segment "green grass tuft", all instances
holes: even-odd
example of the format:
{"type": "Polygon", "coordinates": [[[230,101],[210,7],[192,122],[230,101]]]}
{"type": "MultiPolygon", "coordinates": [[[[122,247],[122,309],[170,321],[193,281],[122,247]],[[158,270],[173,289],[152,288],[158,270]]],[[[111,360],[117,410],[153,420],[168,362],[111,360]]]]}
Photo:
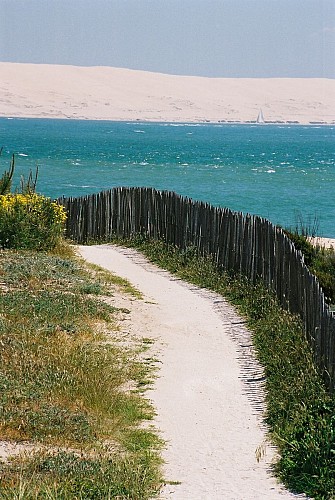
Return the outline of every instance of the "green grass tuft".
{"type": "Polygon", "coordinates": [[[102,500],[127,498],[135,500],[140,500],[154,497],[157,493],[155,464],[157,466],[157,457],[147,452],[121,459],[117,459],[107,454],[101,454],[93,457],[60,451],[56,453],[37,453],[23,463],[19,460],[13,462],[2,477],[1,498],[6,499],[19,499],[30,500],[43,499],[66,500],[70,499],[93,500],[102,500]]]}

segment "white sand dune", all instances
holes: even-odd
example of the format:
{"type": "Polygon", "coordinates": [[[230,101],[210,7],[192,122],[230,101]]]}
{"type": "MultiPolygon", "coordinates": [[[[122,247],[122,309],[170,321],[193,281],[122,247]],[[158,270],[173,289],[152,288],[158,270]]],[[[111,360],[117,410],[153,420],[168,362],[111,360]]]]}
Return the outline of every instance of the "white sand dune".
{"type": "Polygon", "coordinates": [[[186,500],[271,500],[297,497],[284,489],[270,474],[269,467],[274,456],[274,449],[267,443],[262,418],[264,408],[262,386],[262,369],[255,360],[249,333],[240,318],[221,296],[189,286],[149,263],[137,251],[106,245],[79,247],[81,255],[89,261],[104,267],[129,280],[144,294],[145,300],[130,308],[131,331],[141,336],[155,338],[159,352],[154,355],[159,358],[159,373],[154,388],[149,394],[157,410],[156,423],[168,445],[164,454],[166,480],[182,482],[178,485],[166,485],[161,492],[161,499],[186,500]]]}
{"type": "Polygon", "coordinates": [[[335,80],[327,79],[257,79],[211,78],[167,75],[163,74],[109,67],[79,67],[63,65],[56,65],[13,63],[0,63],[0,116],[11,117],[70,118],[87,119],[159,121],[182,122],[255,121],[259,110],[262,109],[266,121],[275,121],[307,123],[314,122],[335,123],[335,80]]]}

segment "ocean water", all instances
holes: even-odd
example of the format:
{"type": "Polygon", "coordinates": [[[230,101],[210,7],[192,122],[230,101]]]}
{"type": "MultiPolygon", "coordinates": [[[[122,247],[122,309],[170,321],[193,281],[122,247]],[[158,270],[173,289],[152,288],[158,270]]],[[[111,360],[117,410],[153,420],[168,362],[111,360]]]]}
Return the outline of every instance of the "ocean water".
{"type": "Polygon", "coordinates": [[[319,236],[335,237],[335,127],[331,126],[194,124],[171,124],[165,123],[88,121],[41,119],[14,119],[0,118],[0,143],[4,148],[0,162],[2,171],[8,166],[11,153],[16,152],[16,185],[21,175],[27,176],[30,169],[39,166],[38,191],[53,198],[63,196],[77,196],[119,186],[150,186],[158,189],[171,190],[186,196],[246,213],[257,214],[285,227],[293,227],[300,221],[306,226],[316,226],[319,236]]]}

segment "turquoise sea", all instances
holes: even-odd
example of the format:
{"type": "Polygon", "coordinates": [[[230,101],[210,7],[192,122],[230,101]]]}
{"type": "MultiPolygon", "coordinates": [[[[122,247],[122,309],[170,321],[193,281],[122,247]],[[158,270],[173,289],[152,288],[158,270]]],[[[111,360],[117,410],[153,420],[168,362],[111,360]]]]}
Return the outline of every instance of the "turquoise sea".
{"type": "Polygon", "coordinates": [[[215,205],[226,206],[234,210],[260,215],[286,227],[293,227],[299,219],[306,225],[317,225],[317,231],[320,236],[335,238],[335,126],[197,124],[171,124],[167,123],[88,121],[45,119],[14,119],[0,118],[0,143],[4,148],[1,163],[2,171],[8,166],[11,153],[16,152],[16,185],[21,174],[27,176],[31,167],[39,166],[38,191],[53,198],[86,194],[117,186],[151,186],[159,189],[172,190],[195,199],[209,202],[215,205]]]}

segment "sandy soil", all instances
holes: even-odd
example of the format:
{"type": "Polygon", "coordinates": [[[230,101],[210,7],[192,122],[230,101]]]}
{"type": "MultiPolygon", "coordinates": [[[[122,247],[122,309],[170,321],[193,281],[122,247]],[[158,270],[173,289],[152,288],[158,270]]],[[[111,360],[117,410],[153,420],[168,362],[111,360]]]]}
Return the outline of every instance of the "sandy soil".
{"type": "Polygon", "coordinates": [[[131,281],[145,295],[145,300],[132,302],[128,327],[132,333],[156,339],[154,356],[158,357],[159,375],[154,388],[148,393],[157,410],[156,426],[168,444],[164,454],[166,479],[170,481],[181,481],[179,485],[166,485],[161,492],[161,499],[192,500],[270,500],[296,497],[279,485],[269,472],[270,465],[275,456],[275,451],[266,439],[266,430],[262,421],[264,406],[263,386],[264,382],[262,369],[255,360],[249,333],[242,320],[220,296],[188,285],[150,264],[137,252],[108,245],[79,247],[80,254],[87,260],[102,266],[131,281]]]}
{"type": "Polygon", "coordinates": [[[335,251],[335,239],[319,237],[314,237],[309,239],[313,245],[318,245],[322,247],[323,246],[327,248],[333,248],[335,251]]]}
{"type": "Polygon", "coordinates": [[[302,123],[316,122],[335,123],[335,80],[327,79],[254,79],[212,78],[169,75],[109,67],[82,67],[54,65],[14,63],[0,63],[0,116],[11,117],[34,117],[120,120],[137,120],[182,122],[255,121],[261,108],[266,121],[296,121],[302,123]]]}

